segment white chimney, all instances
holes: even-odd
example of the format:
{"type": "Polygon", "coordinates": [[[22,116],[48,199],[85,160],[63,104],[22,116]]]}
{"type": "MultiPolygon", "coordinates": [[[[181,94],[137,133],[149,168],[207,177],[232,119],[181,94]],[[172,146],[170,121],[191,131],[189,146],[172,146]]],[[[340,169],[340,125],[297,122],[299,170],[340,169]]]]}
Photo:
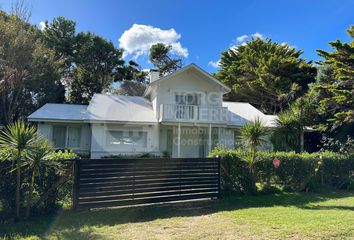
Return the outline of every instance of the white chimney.
{"type": "Polygon", "coordinates": [[[159,79],[160,77],[160,72],[158,70],[152,69],[151,69],[149,73],[150,83],[159,79]]]}

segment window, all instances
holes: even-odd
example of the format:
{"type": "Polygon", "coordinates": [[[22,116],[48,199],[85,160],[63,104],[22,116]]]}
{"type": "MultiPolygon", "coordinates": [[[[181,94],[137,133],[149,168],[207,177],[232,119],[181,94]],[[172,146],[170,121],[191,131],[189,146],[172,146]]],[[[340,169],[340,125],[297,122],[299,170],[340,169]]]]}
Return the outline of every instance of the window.
{"type": "Polygon", "coordinates": [[[65,126],[55,125],[57,126],[53,126],[53,134],[52,138],[54,146],[57,148],[78,148],[80,147],[81,133],[81,127],[79,126],[65,126]]]}
{"type": "Polygon", "coordinates": [[[107,131],[106,138],[106,145],[111,146],[125,146],[130,147],[128,146],[137,147],[146,147],[147,145],[147,132],[139,131],[133,131],[113,130],[109,130],[111,131],[107,131]]]}
{"type": "Polygon", "coordinates": [[[79,148],[80,146],[80,141],[81,129],[78,127],[68,127],[67,130],[68,135],[67,138],[67,147],[72,148],[79,148]]]}
{"type": "Polygon", "coordinates": [[[58,148],[65,148],[66,146],[66,127],[64,126],[53,126],[53,136],[52,138],[54,146],[58,148]]]}
{"type": "Polygon", "coordinates": [[[176,94],[176,99],[175,97],[176,104],[181,105],[200,105],[200,94],[176,94]]]}
{"type": "Polygon", "coordinates": [[[200,103],[200,98],[201,100],[200,94],[176,94],[175,97],[176,106],[175,107],[176,118],[179,119],[188,119],[188,120],[192,119],[196,116],[196,112],[194,112],[198,109],[194,107],[201,104],[200,103]]]}

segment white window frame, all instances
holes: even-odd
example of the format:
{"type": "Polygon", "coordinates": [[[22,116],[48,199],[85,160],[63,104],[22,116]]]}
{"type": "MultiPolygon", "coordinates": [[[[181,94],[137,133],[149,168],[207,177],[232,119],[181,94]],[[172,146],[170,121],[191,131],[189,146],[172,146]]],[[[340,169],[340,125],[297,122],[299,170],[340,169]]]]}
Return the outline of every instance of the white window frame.
{"type": "Polygon", "coordinates": [[[174,101],[176,105],[180,105],[195,106],[200,106],[201,104],[201,99],[202,97],[200,93],[196,92],[175,92],[174,97],[174,101]],[[197,97],[197,100],[196,104],[192,104],[188,103],[188,101],[187,97],[191,95],[195,95],[192,97],[197,97]],[[177,102],[177,96],[183,96],[184,100],[185,103],[183,104],[177,102]]]}
{"type": "MultiPolygon", "coordinates": [[[[81,141],[82,127],[80,126],[74,125],[70,125],[56,124],[52,126],[52,135],[51,140],[53,143],[54,145],[54,127],[58,126],[59,127],[65,127],[65,144],[64,148],[70,149],[77,150],[81,148],[81,141]],[[72,147],[68,146],[69,138],[68,140],[69,134],[69,128],[78,128],[79,130],[79,138],[78,143],[79,141],[78,147],[72,147]]],[[[54,146],[55,148],[60,149],[61,147],[54,146]]]]}
{"type": "Polygon", "coordinates": [[[105,134],[105,146],[109,148],[131,148],[146,149],[148,146],[148,131],[144,130],[136,129],[106,129],[105,134]],[[138,145],[134,143],[132,145],[116,144],[117,145],[111,144],[108,140],[108,135],[113,135],[109,132],[122,132],[122,135],[128,134],[129,136],[130,132],[136,133],[140,134],[139,133],[145,134],[145,144],[143,145],[138,145]]]}

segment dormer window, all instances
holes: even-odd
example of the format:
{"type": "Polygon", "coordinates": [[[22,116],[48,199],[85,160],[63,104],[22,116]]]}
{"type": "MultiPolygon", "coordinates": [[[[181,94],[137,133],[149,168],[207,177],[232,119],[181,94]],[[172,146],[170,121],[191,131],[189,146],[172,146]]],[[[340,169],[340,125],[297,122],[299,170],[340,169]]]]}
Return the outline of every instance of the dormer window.
{"type": "Polygon", "coordinates": [[[200,105],[200,94],[192,93],[177,93],[175,97],[175,101],[177,105],[200,105]]]}

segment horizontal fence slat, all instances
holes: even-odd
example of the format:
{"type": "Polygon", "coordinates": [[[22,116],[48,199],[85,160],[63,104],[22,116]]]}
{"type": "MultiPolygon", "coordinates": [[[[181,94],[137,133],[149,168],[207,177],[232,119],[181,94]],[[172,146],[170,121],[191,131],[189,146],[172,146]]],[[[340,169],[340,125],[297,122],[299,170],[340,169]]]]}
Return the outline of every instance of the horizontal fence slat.
{"type": "Polygon", "coordinates": [[[165,164],[147,165],[143,165],[141,164],[129,166],[123,165],[114,165],[110,166],[109,164],[99,165],[87,166],[83,164],[80,164],[81,168],[81,170],[85,172],[94,171],[105,171],[103,170],[115,171],[115,170],[128,172],[131,171],[137,170],[144,169],[152,171],[161,170],[174,170],[193,169],[216,168],[219,166],[215,163],[209,163],[203,164],[199,163],[197,164],[191,164],[169,165],[165,164]]]}
{"type": "Polygon", "coordinates": [[[100,208],[105,207],[125,206],[132,205],[149,204],[154,203],[169,202],[187,200],[199,199],[212,198],[217,198],[218,194],[213,193],[211,194],[198,194],[181,196],[171,197],[164,197],[145,199],[138,199],[122,201],[111,201],[105,202],[87,203],[83,204],[83,203],[78,204],[78,209],[100,208]]]}
{"type": "Polygon", "coordinates": [[[178,182],[185,183],[211,181],[217,181],[218,177],[216,175],[215,177],[211,177],[201,178],[203,177],[195,178],[189,178],[177,179],[179,178],[171,179],[167,179],[169,178],[163,179],[142,179],[133,181],[133,180],[133,177],[129,180],[119,181],[99,182],[83,183],[79,182],[79,187],[98,186],[108,186],[127,185],[131,185],[134,181],[136,185],[137,184],[151,184],[163,182],[178,182]]]}
{"type": "Polygon", "coordinates": [[[216,184],[214,185],[206,185],[186,186],[180,186],[160,187],[156,188],[150,187],[134,189],[134,190],[127,188],[129,189],[121,190],[111,190],[107,189],[106,191],[102,191],[90,192],[86,193],[84,192],[79,194],[79,198],[84,197],[106,196],[118,195],[127,194],[147,193],[152,192],[171,191],[178,190],[186,190],[191,189],[189,190],[204,189],[208,189],[213,191],[217,191],[218,185],[216,184]]]}
{"type": "Polygon", "coordinates": [[[195,173],[193,174],[173,174],[168,175],[162,174],[142,175],[136,176],[132,175],[128,176],[113,177],[97,178],[84,178],[79,180],[80,184],[83,183],[95,183],[93,184],[100,183],[110,182],[131,181],[140,181],[158,179],[164,180],[173,179],[181,179],[179,180],[188,179],[194,179],[199,178],[197,179],[211,178],[218,177],[218,174],[214,173],[195,173]]]}
{"type": "Polygon", "coordinates": [[[100,164],[105,163],[110,164],[114,163],[127,164],[134,164],[139,163],[144,164],[159,163],[157,164],[166,163],[178,163],[199,162],[203,163],[208,162],[218,162],[218,158],[148,158],[128,159],[112,159],[106,158],[108,159],[78,159],[77,161],[81,163],[90,164],[100,164]]]}
{"type": "Polygon", "coordinates": [[[209,173],[216,173],[215,169],[208,169],[184,170],[180,170],[177,169],[173,170],[164,170],[156,171],[158,170],[150,171],[139,171],[133,172],[135,171],[123,172],[105,172],[95,173],[97,172],[86,173],[86,172],[81,174],[81,178],[83,179],[98,178],[114,177],[127,176],[135,175],[136,176],[153,175],[157,174],[161,175],[178,174],[188,175],[188,174],[209,173]]]}
{"type": "Polygon", "coordinates": [[[167,191],[148,193],[144,193],[132,194],[134,193],[125,194],[110,196],[98,196],[86,198],[79,198],[79,203],[89,202],[106,201],[122,200],[133,199],[140,199],[156,197],[171,196],[179,196],[185,194],[193,194],[212,193],[216,193],[217,191],[209,189],[198,189],[194,190],[185,190],[181,191],[179,190],[171,191],[167,191]]]}
{"type": "Polygon", "coordinates": [[[150,185],[144,184],[140,184],[120,186],[111,186],[95,187],[91,186],[87,188],[80,188],[80,193],[91,193],[100,192],[115,191],[119,191],[128,190],[133,191],[133,186],[135,190],[145,189],[156,188],[180,187],[184,187],[185,186],[191,188],[192,188],[200,186],[208,187],[206,186],[212,187],[217,186],[218,183],[215,181],[206,181],[202,182],[196,182],[182,183],[178,182],[166,183],[162,183],[148,184],[150,185]]]}

